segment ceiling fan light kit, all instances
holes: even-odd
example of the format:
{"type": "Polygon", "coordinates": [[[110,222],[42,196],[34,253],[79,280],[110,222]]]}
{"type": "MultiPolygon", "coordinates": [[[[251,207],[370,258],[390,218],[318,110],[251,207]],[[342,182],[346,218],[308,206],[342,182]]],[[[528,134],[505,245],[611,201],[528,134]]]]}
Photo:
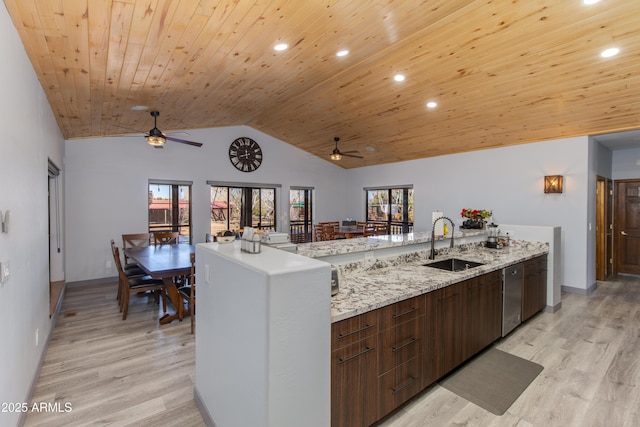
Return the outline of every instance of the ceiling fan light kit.
{"type": "Polygon", "coordinates": [[[338,148],[338,143],[340,139],[339,137],[334,137],[335,145],[335,147],[330,156],[331,161],[332,160],[337,161],[342,160],[343,156],[356,158],[360,158],[361,159],[365,157],[358,155],[352,153],[358,153],[358,151],[351,151],[341,152],[338,148]]]}
{"type": "Polygon", "coordinates": [[[154,126],[148,133],[145,137],[147,143],[155,148],[163,148],[165,144],[167,139],[176,142],[195,146],[199,147],[202,146],[202,143],[193,142],[172,137],[168,137],[163,134],[157,126],[157,118],[160,114],[159,111],[151,111],[150,113],[153,118],[154,116],[154,126]]]}

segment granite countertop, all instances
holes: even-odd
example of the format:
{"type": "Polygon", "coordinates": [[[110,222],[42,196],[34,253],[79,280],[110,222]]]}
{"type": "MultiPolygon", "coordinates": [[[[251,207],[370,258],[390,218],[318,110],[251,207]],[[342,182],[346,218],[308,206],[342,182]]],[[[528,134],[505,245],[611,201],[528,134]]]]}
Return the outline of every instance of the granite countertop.
{"type": "Polygon", "coordinates": [[[331,299],[331,316],[332,322],[338,321],[416,296],[493,271],[548,253],[548,243],[517,241],[514,246],[498,249],[488,249],[477,243],[457,246],[452,249],[441,249],[435,261],[454,257],[483,263],[484,265],[461,272],[453,272],[422,266],[428,262],[433,262],[428,259],[426,250],[389,258],[379,259],[338,266],[340,277],[338,294],[331,299]]]}
{"type": "MultiPolygon", "coordinates": [[[[416,232],[410,233],[364,237],[307,243],[302,243],[297,245],[297,254],[313,258],[359,252],[363,252],[375,250],[423,243],[427,243],[431,241],[431,232],[416,232]]],[[[466,237],[482,235],[486,235],[486,230],[475,230],[457,229],[454,234],[454,240],[462,239],[466,237]]],[[[450,236],[444,237],[437,237],[436,240],[449,240],[450,236]]]]}

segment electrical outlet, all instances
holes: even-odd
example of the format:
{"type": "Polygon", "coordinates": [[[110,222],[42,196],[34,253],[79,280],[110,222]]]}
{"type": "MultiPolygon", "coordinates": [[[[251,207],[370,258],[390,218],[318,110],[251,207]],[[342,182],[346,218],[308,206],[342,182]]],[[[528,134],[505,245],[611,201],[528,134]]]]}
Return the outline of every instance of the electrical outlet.
{"type": "Polygon", "coordinates": [[[106,268],[110,268],[112,267],[112,263],[111,260],[107,260],[106,263],[106,268]]]}
{"type": "Polygon", "coordinates": [[[38,346],[39,344],[39,329],[36,329],[35,334],[35,346],[38,346]]]}

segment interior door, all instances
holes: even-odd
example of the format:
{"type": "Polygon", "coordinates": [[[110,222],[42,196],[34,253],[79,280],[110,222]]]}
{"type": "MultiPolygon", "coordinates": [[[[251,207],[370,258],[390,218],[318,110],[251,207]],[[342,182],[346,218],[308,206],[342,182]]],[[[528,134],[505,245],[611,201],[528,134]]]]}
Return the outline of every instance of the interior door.
{"type": "Polygon", "coordinates": [[[614,235],[616,251],[616,269],[618,274],[640,275],[640,180],[621,180],[615,182],[615,220],[614,235]]]}

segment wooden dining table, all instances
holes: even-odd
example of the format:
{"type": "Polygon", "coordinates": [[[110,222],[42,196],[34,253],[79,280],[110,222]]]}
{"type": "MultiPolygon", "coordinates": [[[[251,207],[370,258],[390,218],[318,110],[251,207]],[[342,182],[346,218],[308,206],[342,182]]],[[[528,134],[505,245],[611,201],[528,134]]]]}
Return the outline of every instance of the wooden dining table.
{"type": "Polygon", "coordinates": [[[364,234],[364,228],[360,226],[361,227],[355,226],[340,226],[336,228],[336,235],[343,235],[346,239],[357,237],[362,237],[364,234]]]}
{"type": "Polygon", "coordinates": [[[190,254],[195,252],[195,248],[193,245],[183,244],[171,244],[169,245],[151,245],[146,247],[125,249],[126,255],[138,265],[147,274],[156,279],[162,279],[166,292],[176,309],[176,313],[172,314],[166,314],[159,319],[160,324],[167,324],[178,318],[182,318],[191,314],[184,310],[182,301],[173,278],[180,276],[186,276],[190,274],[191,269],[190,254]]]}

